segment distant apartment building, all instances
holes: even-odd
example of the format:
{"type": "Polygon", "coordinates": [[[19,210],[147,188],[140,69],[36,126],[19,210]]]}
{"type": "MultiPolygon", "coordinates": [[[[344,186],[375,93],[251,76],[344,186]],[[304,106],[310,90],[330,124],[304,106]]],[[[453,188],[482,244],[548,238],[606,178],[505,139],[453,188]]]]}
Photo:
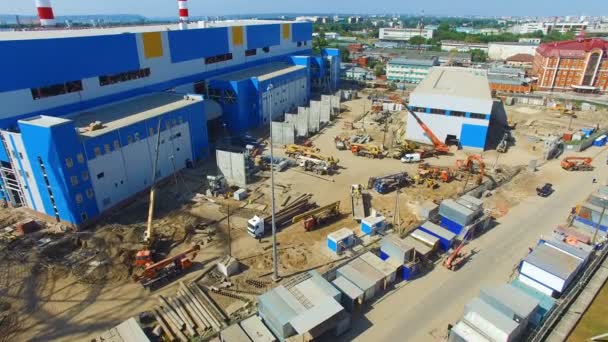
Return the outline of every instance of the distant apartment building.
{"type": "Polygon", "coordinates": [[[394,81],[418,84],[428,75],[431,68],[435,66],[439,66],[439,59],[435,56],[423,59],[422,58],[418,59],[399,58],[391,59],[387,64],[386,73],[388,81],[394,81]]]}
{"type": "Polygon", "coordinates": [[[537,47],[540,45],[536,43],[505,42],[495,42],[488,44],[488,55],[490,59],[495,60],[505,60],[515,55],[520,54],[525,54],[534,55],[537,47]]]}
{"type": "MultiPolygon", "coordinates": [[[[335,32],[326,32],[324,33],[325,39],[333,40],[337,40],[341,37],[339,33],[335,32]]],[[[320,35],[318,32],[316,32],[311,36],[316,37],[320,35]]]]}
{"type": "Polygon", "coordinates": [[[519,38],[518,42],[520,43],[524,43],[537,44],[537,45],[541,43],[541,38],[519,38]]]}
{"type": "Polygon", "coordinates": [[[455,50],[459,52],[468,52],[472,50],[480,50],[488,53],[489,48],[488,44],[478,43],[470,43],[462,41],[442,40],[441,43],[441,51],[451,51],[455,50]]]}
{"type": "Polygon", "coordinates": [[[421,29],[417,28],[381,28],[379,31],[379,39],[385,41],[409,41],[412,37],[421,36],[426,39],[430,39],[433,38],[433,30],[426,28],[421,29]]]}
{"type": "Polygon", "coordinates": [[[533,66],[533,74],[538,77],[538,87],[542,90],[558,90],[562,91],[571,90],[586,92],[606,92],[608,88],[608,41],[598,38],[578,38],[574,40],[542,44],[537,48],[533,66]]]}
{"type": "Polygon", "coordinates": [[[348,17],[347,22],[350,24],[361,23],[363,21],[362,17],[358,16],[350,16],[352,17],[348,17]]]}
{"type": "Polygon", "coordinates": [[[561,21],[557,22],[531,22],[519,24],[514,26],[510,28],[510,32],[518,34],[528,34],[540,31],[544,34],[548,34],[550,32],[554,30],[564,33],[572,31],[577,34],[581,33],[581,32],[586,30],[589,26],[589,22],[570,22],[561,21]]]}
{"type": "Polygon", "coordinates": [[[455,30],[456,32],[469,34],[480,35],[495,35],[500,33],[500,29],[490,28],[481,28],[481,29],[470,27],[457,27],[455,30]]]}

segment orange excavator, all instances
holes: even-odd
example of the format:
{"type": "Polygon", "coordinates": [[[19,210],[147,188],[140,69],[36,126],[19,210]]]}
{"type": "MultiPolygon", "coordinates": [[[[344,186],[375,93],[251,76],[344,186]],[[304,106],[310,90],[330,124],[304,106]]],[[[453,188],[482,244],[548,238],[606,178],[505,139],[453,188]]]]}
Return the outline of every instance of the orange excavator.
{"type": "Polygon", "coordinates": [[[473,171],[474,163],[477,163],[479,167],[479,176],[477,177],[476,184],[478,185],[482,183],[485,175],[485,163],[480,155],[469,155],[466,161],[462,160],[457,160],[457,168],[464,171],[468,171],[470,175],[473,171]]]}
{"type": "Polygon", "coordinates": [[[436,152],[445,154],[449,153],[449,147],[439,139],[425,123],[420,119],[416,113],[411,110],[406,106],[405,107],[408,111],[415,119],[420,127],[422,128],[426,135],[431,141],[434,147],[436,152]]]}
{"type": "Polygon", "coordinates": [[[444,262],[443,265],[448,269],[454,271],[458,270],[465,262],[467,257],[467,253],[461,253],[466,243],[464,239],[457,248],[453,252],[444,262]]]}
{"type": "Polygon", "coordinates": [[[418,165],[418,174],[423,177],[430,177],[434,179],[438,179],[445,183],[447,183],[454,179],[457,175],[458,171],[451,167],[441,166],[432,165],[428,163],[422,163],[418,165]]]}
{"type": "Polygon", "coordinates": [[[174,256],[166,258],[155,263],[147,265],[142,274],[134,277],[134,280],[140,282],[145,289],[154,289],[159,287],[178,277],[192,267],[192,259],[196,258],[196,254],[200,249],[200,245],[195,245],[187,250],[174,256]],[[188,256],[192,253],[191,258],[188,256]]]}
{"type": "Polygon", "coordinates": [[[571,171],[591,171],[595,168],[591,164],[593,160],[591,157],[575,157],[569,156],[571,157],[565,157],[561,162],[561,166],[564,170],[571,171]]]}

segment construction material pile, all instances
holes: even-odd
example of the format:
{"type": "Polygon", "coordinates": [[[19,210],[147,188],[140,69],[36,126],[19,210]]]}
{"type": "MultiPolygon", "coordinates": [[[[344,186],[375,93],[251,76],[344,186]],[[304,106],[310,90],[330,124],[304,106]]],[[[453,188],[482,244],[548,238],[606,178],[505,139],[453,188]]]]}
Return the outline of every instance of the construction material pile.
{"type": "Polygon", "coordinates": [[[313,202],[309,202],[312,197],[312,194],[304,194],[287,203],[285,206],[275,213],[275,222],[276,226],[282,226],[287,224],[291,224],[292,218],[299,214],[303,213],[311,209],[317,205],[313,202]]]}
{"type": "Polygon", "coordinates": [[[188,341],[192,338],[199,336],[207,336],[215,332],[219,332],[226,322],[226,318],[220,310],[198,284],[192,283],[188,286],[181,282],[179,282],[180,287],[175,297],[167,297],[159,296],[158,298],[160,305],[152,310],[154,316],[164,333],[170,341],[188,341]]]}

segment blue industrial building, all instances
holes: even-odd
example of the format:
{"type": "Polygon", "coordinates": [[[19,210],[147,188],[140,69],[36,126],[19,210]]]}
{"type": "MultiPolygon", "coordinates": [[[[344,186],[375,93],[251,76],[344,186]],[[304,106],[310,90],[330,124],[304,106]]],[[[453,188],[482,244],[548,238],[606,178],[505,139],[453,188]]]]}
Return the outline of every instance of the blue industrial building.
{"type": "Polygon", "coordinates": [[[0,67],[0,125],[1,199],[11,206],[25,206],[43,215],[73,226],[86,225],[105,211],[122,203],[150,186],[154,149],[159,122],[161,142],[158,176],[162,178],[208,156],[212,137],[219,138],[227,130],[233,134],[240,134],[268,123],[270,117],[275,118],[298,106],[307,104],[312,92],[333,92],[338,86],[340,58],[338,49],[324,49],[320,55],[312,55],[312,24],[296,22],[243,21],[207,23],[201,28],[178,29],[174,25],[107,29],[0,32],[0,53],[3,57],[0,67]]]}

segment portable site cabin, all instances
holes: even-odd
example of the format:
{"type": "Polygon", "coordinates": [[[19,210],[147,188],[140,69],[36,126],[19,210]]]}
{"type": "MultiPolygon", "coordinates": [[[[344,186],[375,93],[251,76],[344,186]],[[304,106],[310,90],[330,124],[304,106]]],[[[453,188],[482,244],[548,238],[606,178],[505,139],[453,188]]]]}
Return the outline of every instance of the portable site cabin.
{"type": "Polygon", "coordinates": [[[539,300],[521,291],[509,284],[503,284],[499,286],[481,288],[479,298],[518,323],[527,326],[531,318],[533,318],[539,305],[539,300]]]}
{"type": "Polygon", "coordinates": [[[371,252],[367,252],[360,256],[360,258],[378,271],[384,275],[385,285],[385,289],[389,285],[395,282],[398,268],[395,265],[381,259],[377,256],[371,252]]]}
{"type": "Polygon", "coordinates": [[[381,293],[386,288],[388,284],[384,274],[383,274],[372,266],[370,265],[359,257],[353,260],[349,263],[353,268],[357,270],[368,278],[374,281],[376,290],[376,294],[381,293]]]}
{"type": "Polygon", "coordinates": [[[358,287],[346,278],[342,276],[338,276],[332,283],[342,294],[342,298],[341,303],[345,308],[348,312],[354,312],[357,306],[362,305],[364,298],[364,292],[358,287]]]}
{"type": "Polygon", "coordinates": [[[338,277],[343,277],[355,285],[364,292],[364,301],[371,300],[379,290],[375,281],[351,266],[353,265],[349,263],[337,269],[336,273],[338,277]]]}
{"type": "Polygon", "coordinates": [[[436,250],[439,245],[439,238],[422,230],[418,229],[416,229],[410,233],[410,236],[422,243],[428,246],[432,251],[436,250]]]}
{"type": "Polygon", "coordinates": [[[538,307],[534,315],[531,317],[530,322],[533,326],[539,326],[544,320],[544,319],[555,306],[555,299],[527,285],[518,280],[519,279],[514,279],[510,282],[512,286],[522,292],[536,299],[539,303],[538,307]]]}
{"type": "Polygon", "coordinates": [[[402,264],[407,262],[412,261],[414,247],[408,244],[402,239],[395,235],[389,235],[384,237],[381,241],[381,245],[380,249],[381,253],[380,257],[384,260],[389,259],[389,258],[402,264]]]}
{"type": "Polygon", "coordinates": [[[361,220],[361,232],[366,235],[373,235],[384,232],[386,228],[386,220],[384,216],[370,216],[361,220]]]}
{"type": "Polygon", "coordinates": [[[448,251],[452,246],[456,238],[456,234],[444,228],[429,221],[422,224],[418,229],[434,236],[439,239],[439,247],[444,251],[448,251]]]}
{"type": "Polygon", "coordinates": [[[481,333],[461,319],[457,324],[453,326],[449,334],[448,338],[448,342],[494,342],[487,338],[481,333]]]}
{"type": "Polygon", "coordinates": [[[403,240],[406,244],[410,245],[414,248],[415,252],[415,256],[425,258],[427,257],[433,252],[432,248],[416,239],[411,236],[406,236],[403,240]]]}
{"type": "Polygon", "coordinates": [[[504,342],[517,341],[523,332],[523,327],[513,320],[480,299],[474,298],[465,305],[465,311],[463,319],[466,323],[480,332],[494,342],[504,342]]]}
{"type": "Polygon", "coordinates": [[[442,226],[457,235],[461,233],[465,226],[469,225],[475,221],[478,218],[483,215],[483,210],[481,207],[477,208],[466,206],[451,199],[447,199],[442,201],[439,208],[440,221],[442,226]]]}
{"type": "Polygon", "coordinates": [[[353,246],[355,240],[354,233],[351,229],[344,228],[332,233],[327,235],[327,245],[330,250],[338,255],[342,253],[353,246]]]}
{"type": "Polygon", "coordinates": [[[529,254],[524,259],[521,263],[518,279],[527,285],[532,287],[545,294],[551,296],[559,296],[566,288],[579,270],[583,264],[581,260],[577,258],[545,244],[540,244],[529,254]]]}

